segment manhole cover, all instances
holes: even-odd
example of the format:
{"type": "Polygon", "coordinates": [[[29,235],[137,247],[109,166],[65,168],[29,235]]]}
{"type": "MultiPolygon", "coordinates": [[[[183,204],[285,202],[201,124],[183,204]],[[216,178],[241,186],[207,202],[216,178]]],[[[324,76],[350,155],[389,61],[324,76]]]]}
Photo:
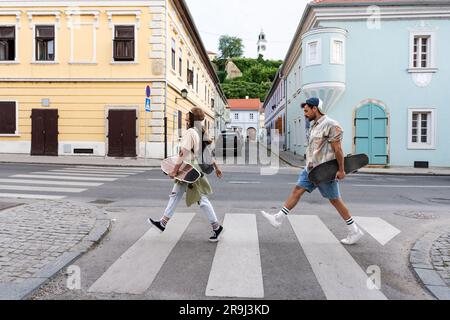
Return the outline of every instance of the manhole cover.
{"type": "Polygon", "coordinates": [[[431,198],[430,201],[432,202],[439,203],[450,204],[450,199],[444,198],[431,198]]]}
{"type": "Polygon", "coordinates": [[[431,212],[408,211],[407,211],[401,211],[393,213],[396,215],[414,219],[428,220],[440,218],[439,217],[438,215],[431,212]]]}
{"type": "Polygon", "coordinates": [[[112,200],[100,199],[98,199],[89,203],[94,204],[110,204],[116,202],[112,200]]]}

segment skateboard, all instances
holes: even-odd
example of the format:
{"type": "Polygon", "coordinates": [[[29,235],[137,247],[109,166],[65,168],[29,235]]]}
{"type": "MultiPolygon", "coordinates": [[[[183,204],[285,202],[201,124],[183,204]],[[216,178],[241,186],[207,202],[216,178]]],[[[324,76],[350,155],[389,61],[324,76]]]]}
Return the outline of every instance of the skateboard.
{"type": "MultiPolygon", "coordinates": [[[[324,182],[329,182],[335,180],[339,168],[337,160],[333,160],[324,163],[316,167],[309,173],[308,178],[313,184],[318,185],[324,182]]],[[[369,161],[367,154],[357,154],[355,155],[349,155],[345,157],[344,162],[344,169],[346,174],[353,173],[359,169],[368,165],[369,161]]]]}
{"type": "MultiPolygon", "coordinates": [[[[188,163],[183,161],[183,162],[178,172],[177,176],[174,177],[176,180],[190,184],[194,183],[202,177],[201,173],[194,167],[188,163]]],[[[173,172],[175,167],[178,156],[174,156],[166,159],[162,161],[161,166],[162,171],[167,175],[173,172]]]]}

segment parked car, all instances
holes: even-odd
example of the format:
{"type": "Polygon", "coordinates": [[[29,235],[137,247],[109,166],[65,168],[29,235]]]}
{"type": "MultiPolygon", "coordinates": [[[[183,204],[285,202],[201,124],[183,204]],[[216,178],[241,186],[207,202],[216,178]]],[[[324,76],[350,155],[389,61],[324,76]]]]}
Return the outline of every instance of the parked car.
{"type": "Polygon", "coordinates": [[[216,140],[215,152],[217,157],[230,156],[241,156],[244,143],[242,137],[239,132],[233,131],[223,131],[216,140]]]}

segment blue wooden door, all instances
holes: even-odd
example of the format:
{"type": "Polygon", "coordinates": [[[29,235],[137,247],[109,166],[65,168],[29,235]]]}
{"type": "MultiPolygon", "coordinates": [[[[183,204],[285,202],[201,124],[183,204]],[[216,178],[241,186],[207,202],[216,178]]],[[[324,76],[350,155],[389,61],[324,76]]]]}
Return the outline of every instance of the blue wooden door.
{"type": "Polygon", "coordinates": [[[375,165],[386,165],[388,162],[387,146],[388,142],[387,129],[388,123],[388,119],[384,110],[384,109],[377,105],[373,104],[367,104],[357,110],[355,121],[355,137],[356,153],[366,153],[369,157],[369,163],[375,165]]]}

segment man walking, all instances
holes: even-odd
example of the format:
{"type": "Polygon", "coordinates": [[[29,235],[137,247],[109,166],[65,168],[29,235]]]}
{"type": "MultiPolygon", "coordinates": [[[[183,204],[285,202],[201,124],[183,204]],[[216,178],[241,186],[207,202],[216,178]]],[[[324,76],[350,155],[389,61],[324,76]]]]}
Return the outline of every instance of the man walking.
{"type": "Polygon", "coordinates": [[[306,168],[301,172],[296,186],[287,200],[281,211],[274,215],[262,211],[263,216],[275,227],[280,227],[283,221],[295,207],[306,192],[311,193],[318,188],[322,196],[330,201],[344,220],[348,229],[348,236],[340,242],[346,245],[352,245],[358,242],[364,234],[356,224],[341,197],[339,186],[339,180],[343,180],[346,176],[344,169],[344,154],[342,148],[343,130],[338,122],[326,116],[323,109],[323,104],[321,100],[317,98],[310,98],[302,106],[306,118],[312,122],[306,156],[306,168]],[[316,186],[308,180],[308,173],[315,167],[321,164],[335,159],[338,161],[339,167],[335,181],[323,183],[318,186],[316,186]]]}

